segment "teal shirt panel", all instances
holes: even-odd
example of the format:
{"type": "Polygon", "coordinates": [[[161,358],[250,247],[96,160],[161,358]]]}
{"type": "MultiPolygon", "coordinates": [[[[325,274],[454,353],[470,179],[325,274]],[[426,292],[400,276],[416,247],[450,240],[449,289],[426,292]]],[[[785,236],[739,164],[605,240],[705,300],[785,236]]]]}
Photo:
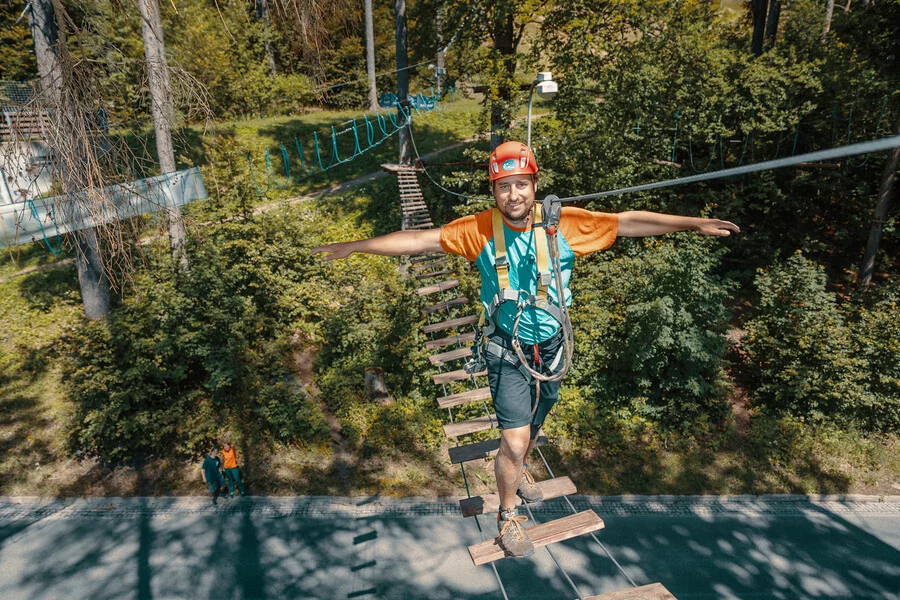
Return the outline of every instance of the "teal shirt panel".
{"type": "MultiPolygon", "coordinates": [[[[509,271],[509,288],[521,290],[533,295],[537,292],[537,267],[534,230],[522,232],[511,229],[504,223],[504,233],[509,271]]],[[[518,339],[525,344],[541,343],[551,337],[560,329],[560,323],[546,311],[532,307],[525,307],[519,323],[518,339]]],[[[480,273],[482,282],[480,296],[485,312],[500,289],[495,266],[496,255],[494,238],[490,239],[475,261],[480,273]]],[[[576,256],[562,234],[557,233],[561,271],[566,304],[571,306],[572,296],[568,286],[576,256]]],[[[504,302],[499,308],[496,326],[508,334],[512,335],[518,308],[515,302],[504,302]]],[[[549,288],[549,293],[554,303],[559,305],[559,295],[554,277],[549,288]]]]}

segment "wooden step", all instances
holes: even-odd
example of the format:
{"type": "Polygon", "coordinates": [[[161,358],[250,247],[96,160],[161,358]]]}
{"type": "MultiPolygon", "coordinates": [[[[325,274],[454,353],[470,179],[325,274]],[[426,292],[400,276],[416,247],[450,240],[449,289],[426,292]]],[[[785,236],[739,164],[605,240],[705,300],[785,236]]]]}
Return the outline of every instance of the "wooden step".
{"type": "Polygon", "coordinates": [[[455,273],[455,269],[444,269],[446,270],[427,272],[423,272],[414,274],[415,279],[424,279],[438,277],[442,276],[451,275],[455,273]]]}
{"type": "Polygon", "coordinates": [[[466,371],[461,369],[444,373],[441,373],[433,376],[433,380],[434,384],[439,385],[452,382],[466,380],[473,376],[475,377],[486,376],[487,374],[486,370],[478,372],[473,375],[466,373],[466,371]]]}
{"type": "Polygon", "coordinates": [[[435,228],[433,224],[429,223],[425,224],[414,225],[406,228],[408,230],[420,230],[433,229],[435,228]]]}
{"type": "Polygon", "coordinates": [[[455,344],[466,344],[475,340],[476,332],[469,332],[464,334],[446,337],[434,340],[427,341],[425,345],[427,349],[432,349],[455,344]]]}
{"type": "Polygon", "coordinates": [[[434,367],[436,365],[464,358],[467,358],[471,356],[471,348],[466,347],[429,356],[429,360],[434,367]]]}
{"type": "MultiPolygon", "coordinates": [[[[437,402],[440,408],[447,408],[464,404],[475,401],[491,399],[490,387],[483,387],[438,398],[437,402]]],[[[454,352],[460,352],[464,349],[467,353],[466,356],[471,355],[470,349],[465,348],[454,352]]]]}
{"type": "MultiPolygon", "coordinates": [[[[463,517],[469,517],[481,514],[496,514],[500,507],[500,501],[499,494],[495,493],[482,496],[470,497],[460,501],[460,507],[463,517]]],[[[568,476],[564,476],[553,479],[535,482],[541,490],[545,500],[577,493],[576,487],[568,476]]],[[[520,505],[523,501],[516,495],[516,506],[520,505]]]]}
{"type": "Polygon", "coordinates": [[[417,293],[420,297],[454,288],[459,286],[459,281],[454,279],[444,281],[417,289],[417,293]]]}
{"type": "Polygon", "coordinates": [[[477,324],[480,318],[477,314],[447,320],[442,322],[426,325],[423,328],[423,332],[427,334],[439,331],[444,329],[448,329],[473,324],[477,324]]]}
{"type": "Polygon", "coordinates": [[[433,261],[437,259],[444,259],[445,255],[444,253],[425,253],[427,254],[415,255],[411,256],[410,263],[416,264],[421,263],[428,261],[433,261]]]}
{"type": "MultiPolygon", "coordinates": [[[[494,455],[499,451],[500,439],[496,439],[450,448],[448,452],[452,464],[457,464],[474,460],[483,459],[494,455]]],[[[536,445],[541,446],[547,444],[547,438],[544,436],[538,436],[536,445]]]]}
{"type": "MultiPolygon", "coordinates": [[[[601,518],[591,509],[577,514],[571,515],[526,529],[529,537],[536,548],[541,547],[575,537],[604,528],[604,524],[601,518]]],[[[496,538],[469,547],[469,552],[475,566],[485,564],[505,557],[505,553],[496,538]]]]}
{"type": "Polygon", "coordinates": [[[443,429],[447,438],[454,438],[473,433],[487,430],[499,427],[495,413],[487,416],[483,416],[470,420],[444,425],[443,429]]]}
{"type": "Polygon", "coordinates": [[[457,298],[444,302],[428,306],[422,309],[422,313],[426,315],[442,310],[448,310],[453,307],[467,304],[470,301],[465,297],[457,297],[457,298]]]}
{"type": "Polygon", "coordinates": [[[677,600],[675,596],[670,592],[660,583],[654,583],[647,585],[588,597],[584,600],[677,600]]]}
{"type": "Polygon", "coordinates": [[[412,267],[414,271],[420,271],[432,268],[436,266],[442,266],[448,264],[448,258],[440,258],[440,259],[429,261],[431,262],[420,262],[412,267]]]}

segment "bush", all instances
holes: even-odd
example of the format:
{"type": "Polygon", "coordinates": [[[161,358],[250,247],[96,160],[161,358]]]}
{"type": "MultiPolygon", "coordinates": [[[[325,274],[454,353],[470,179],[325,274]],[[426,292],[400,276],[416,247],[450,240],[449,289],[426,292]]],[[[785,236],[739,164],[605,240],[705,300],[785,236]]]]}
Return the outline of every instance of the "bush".
{"type": "Polygon", "coordinates": [[[610,411],[630,407],[666,427],[683,429],[702,420],[720,421],[727,412],[726,387],[722,375],[723,355],[727,345],[724,334],[727,323],[726,301],[730,283],[712,272],[721,254],[713,250],[713,241],[686,235],[655,241],[649,240],[625,247],[625,256],[597,255],[573,281],[576,306],[573,312],[576,329],[576,360],[573,384],[589,386],[594,397],[610,411]]]}
{"type": "Polygon", "coordinates": [[[857,333],[854,337],[855,351],[861,359],[867,361],[869,369],[868,381],[875,399],[871,409],[860,415],[861,425],[867,429],[885,431],[896,431],[900,426],[900,318],[900,287],[896,284],[882,291],[868,307],[861,307],[858,314],[858,319],[854,326],[857,333]]]}
{"type": "Polygon", "coordinates": [[[759,272],[755,283],[760,295],[758,306],[751,319],[746,325],[746,334],[742,340],[742,347],[746,354],[748,370],[753,382],[752,395],[754,402],[776,411],[821,420],[825,418],[852,417],[871,411],[875,400],[866,383],[868,364],[864,359],[854,355],[851,331],[837,304],[835,296],[826,290],[826,278],[823,269],[798,252],[783,263],[759,272]]]}

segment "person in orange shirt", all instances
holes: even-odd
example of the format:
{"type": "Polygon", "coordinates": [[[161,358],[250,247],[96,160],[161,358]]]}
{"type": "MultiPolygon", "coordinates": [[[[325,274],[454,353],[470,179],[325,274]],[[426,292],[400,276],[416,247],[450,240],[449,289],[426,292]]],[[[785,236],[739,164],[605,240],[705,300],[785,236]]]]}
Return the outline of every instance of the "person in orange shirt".
{"type": "Polygon", "coordinates": [[[222,453],[224,463],[223,466],[229,488],[230,498],[234,497],[235,484],[236,485],[242,497],[246,495],[241,479],[236,456],[236,450],[231,446],[230,442],[226,441],[223,446],[222,453]]]}
{"type": "Polygon", "coordinates": [[[485,312],[487,344],[485,362],[492,400],[501,432],[501,441],[494,468],[501,502],[498,517],[499,544],[512,556],[531,556],[534,546],[522,525],[528,518],[517,514],[516,494],[529,503],[543,499],[543,493],[527,469],[526,459],[549,412],[557,400],[561,378],[537,382],[517,354],[524,348],[544,377],[554,375],[562,360],[564,336],[562,321],[553,315],[572,302],[568,283],[576,258],[609,248],[618,237],[656,236],[679,231],[692,231],[705,235],[725,237],[740,231],[736,224],[724,220],[681,216],[643,211],[627,211],[615,214],[590,211],[574,207],[562,207],[558,225],[559,279],[544,283],[538,264],[543,251],[538,251],[536,196],[538,167],[532,150],[520,142],[506,142],[492,151],[488,164],[489,178],[496,208],[457,219],[441,228],[400,231],[373,238],[324,245],[313,249],[311,253],[326,252],[325,260],[343,259],[356,252],[393,256],[427,253],[452,253],[475,263],[482,277],[481,301],[485,312]],[[524,297],[538,300],[539,286],[547,286],[543,292],[549,299],[540,310],[525,304],[524,297]]]}

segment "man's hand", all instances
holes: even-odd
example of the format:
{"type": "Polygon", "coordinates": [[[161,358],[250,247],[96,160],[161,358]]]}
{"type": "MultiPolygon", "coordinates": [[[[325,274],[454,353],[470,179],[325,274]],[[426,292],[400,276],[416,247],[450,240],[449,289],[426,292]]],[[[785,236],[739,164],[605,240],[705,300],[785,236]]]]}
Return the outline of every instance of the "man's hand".
{"type": "Polygon", "coordinates": [[[314,254],[323,252],[330,253],[322,257],[323,261],[328,261],[346,258],[355,251],[353,247],[354,242],[342,242],[323,245],[312,249],[310,253],[314,254]]]}
{"type": "Polygon", "coordinates": [[[732,232],[736,233],[740,233],[739,227],[732,222],[716,219],[698,219],[698,223],[695,229],[698,233],[705,235],[710,235],[724,237],[730,236],[732,232]]]}

